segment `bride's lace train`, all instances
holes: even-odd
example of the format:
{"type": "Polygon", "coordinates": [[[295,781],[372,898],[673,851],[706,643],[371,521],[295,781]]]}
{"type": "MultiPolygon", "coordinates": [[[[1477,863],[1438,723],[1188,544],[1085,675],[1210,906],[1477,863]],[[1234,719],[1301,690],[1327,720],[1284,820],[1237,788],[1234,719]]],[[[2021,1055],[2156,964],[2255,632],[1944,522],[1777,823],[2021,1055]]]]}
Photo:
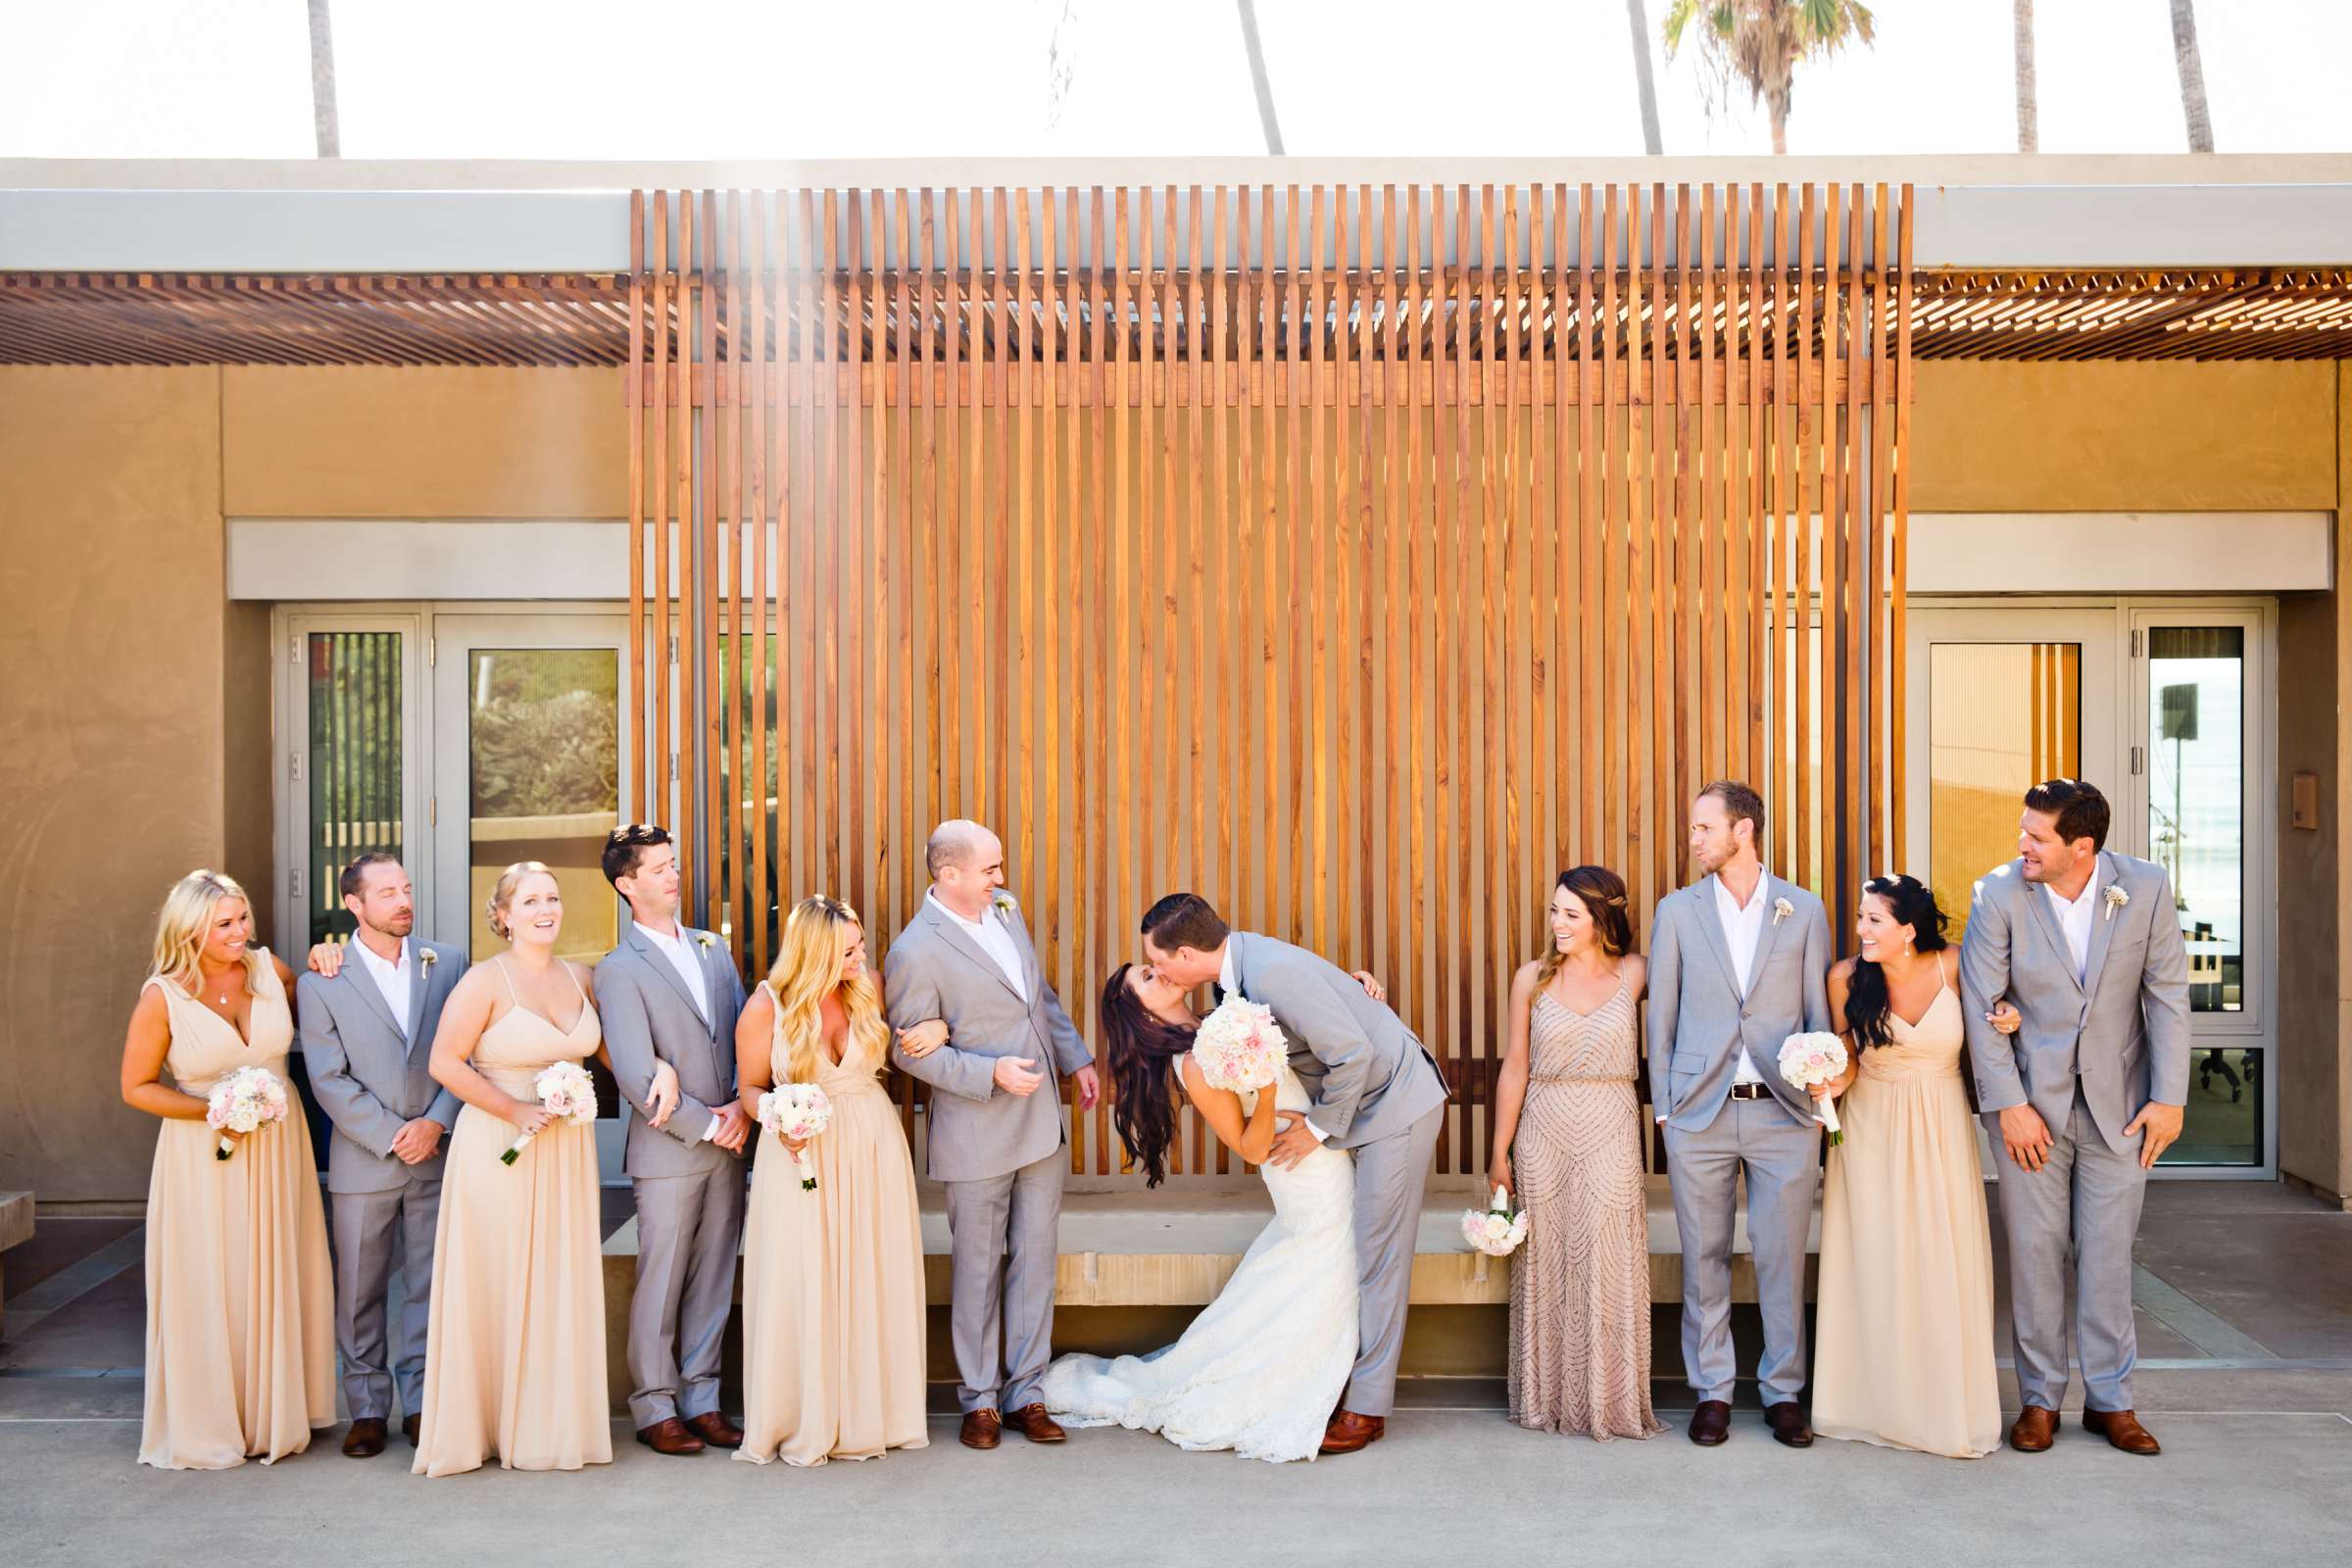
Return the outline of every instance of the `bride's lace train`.
{"type": "Polygon", "coordinates": [[[1221,1292],[1176,1343],[1143,1356],[1065,1355],[1054,1361],[1041,1384],[1041,1397],[1057,1419],[1075,1427],[1117,1425],[1153,1432],[1190,1450],[1231,1449],[1246,1457],[1277,1461],[1312,1459],[1352,1369],[1357,1344],[1357,1268],[1352,1232],[1353,1161],[1343,1152],[1322,1149],[1290,1171],[1268,1166],[1263,1173],[1277,1211],[1221,1292]]]}

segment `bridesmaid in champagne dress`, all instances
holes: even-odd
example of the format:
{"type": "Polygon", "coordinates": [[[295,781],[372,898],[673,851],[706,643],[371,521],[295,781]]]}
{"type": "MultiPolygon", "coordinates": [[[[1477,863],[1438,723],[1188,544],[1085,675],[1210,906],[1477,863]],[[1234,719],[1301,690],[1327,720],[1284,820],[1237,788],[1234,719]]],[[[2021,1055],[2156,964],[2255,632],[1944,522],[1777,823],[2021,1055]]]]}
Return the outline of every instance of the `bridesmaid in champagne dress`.
{"type": "MultiPolygon", "coordinates": [[[[737,1027],[738,1080],[745,1109],[757,1121],[759,1097],[776,1083],[814,1082],[832,1102],[831,1124],[806,1145],[808,1171],[774,1132],[760,1129],[747,1228],[744,1299],[746,1438],[735,1457],[804,1467],[927,1446],[925,1396],[925,1291],[917,1201],[909,1150],[897,1110],[877,1079],[890,1038],[856,912],[836,900],[812,896],[789,915],[774,968],[746,1004],[737,1027]]],[[[936,1050],[946,1027],[935,1020],[909,1032],[936,1050]]]]}
{"type": "MultiPolygon", "coordinates": [[[[1844,1140],[1828,1152],[1824,1190],[1812,1423],[1819,1435],[1966,1459],[1992,1453],[2001,1436],[1992,1326],[1993,1290],[1986,1202],[1962,1068],[1965,1029],[1956,978],[1957,953],[1943,937],[1945,918],[1927,888],[1908,876],[1867,881],[1857,921],[1862,955],[1832,969],[1829,1000],[1853,1057],[1845,1075],[1825,1092],[1838,1096],[1844,1140]]],[[[2016,1024],[2005,1005],[1995,1026],[2016,1024]]]]}
{"type": "Polygon", "coordinates": [[[1511,992],[1511,1037],[1497,1086],[1491,1185],[1511,1188],[1531,1218],[1528,1238],[1512,1262],[1508,1396],[1511,1419],[1530,1429],[1592,1437],[1645,1439],[1663,1431],[1650,1399],[1650,1307],[1642,1113],[1638,1095],[1637,1004],[1645,985],[1645,960],[1630,953],[1632,935],[1624,883],[1604,867],[1579,866],[1559,876],[1548,912],[1554,951],[1521,968],[1511,992]]]}
{"type": "Polygon", "coordinates": [[[200,869],[173,886],[160,917],[153,963],[128,1028],[122,1071],[122,1099],[161,1119],[147,1206],[145,1405],[138,1461],[166,1469],[220,1469],[304,1451],[313,1431],[335,1422],[334,1316],[327,1238],[309,1129],[289,1084],[287,1117],[243,1136],[218,1133],[206,1123],[207,1096],[220,1079],[240,1066],[260,1066],[285,1084],[293,1022],[286,996],[293,976],[273,956],[254,945],[250,903],[237,882],[200,869]],[[223,1135],[235,1146],[229,1158],[215,1157],[223,1135]]]}
{"type": "MultiPolygon", "coordinates": [[[[563,905],[554,874],[537,862],[520,862],[503,872],[489,900],[491,928],[511,943],[510,951],[468,970],[449,996],[431,1052],[431,1075],[465,1102],[449,1141],[437,1228],[416,1473],[439,1477],[476,1469],[494,1454],[506,1469],[571,1470],[612,1460],[595,1128],[549,1116],[534,1101],[536,1074],[554,1062],[605,1055],[583,966],[554,956],[563,905]],[[510,1167],[500,1157],[525,1129],[536,1135],[510,1167]]],[[[676,1075],[663,1065],[654,1095],[658,1119],[675,1106],[676,1075]]]]}

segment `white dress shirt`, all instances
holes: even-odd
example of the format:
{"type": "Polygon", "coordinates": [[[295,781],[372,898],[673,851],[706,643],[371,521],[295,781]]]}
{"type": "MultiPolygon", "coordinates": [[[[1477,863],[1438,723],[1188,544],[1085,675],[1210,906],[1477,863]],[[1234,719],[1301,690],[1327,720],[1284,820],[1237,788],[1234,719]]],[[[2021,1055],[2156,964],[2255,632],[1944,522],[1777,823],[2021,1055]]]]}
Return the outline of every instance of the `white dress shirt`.
{"type": "Polygon", "coordinates": [[[926,899],[962,929],[1003,973],[1007,983],[1024,1002],[1029,1000],[1025,977],[1017,947],[1009,930],[1002,919],[994,918],[994,907],[984,910],[981,920],[968,920],[937,899],[936,893],[926,893],[926,899]]]}
{"type": "Polygon", "coordinates": [[[393,960],[386,961],[355,935],[348,948],[359,956],[370,979],[389,1005],[403,1038],[408,1037],[415,965],[411,958],[412,948],[409,939],[401,939],[393,960]]]}
{"type": "MultiPolygon", "coordinates": [[[[670,933],[664,934],[634,920],[631,925],[660,953],[681,979],[696,1010],[705,1023],[709,1024],[708,983],[697,956],[686,939],[684,929],[674,923],[670,933]]],[[[720,1118],[714,1114],[707,1124],[701,1141],[711,1141],[720,1125],[720,1118]]]]}
{"type": "MultiPolygon", "coordinates": [[[[1235,982],[1234,957],[1229,938],[1224,948],[1217,984],[1224,994],[1247,997],[1235,982]]],[[[1329,1136],[1310,1119],[1302,1116],[1301,1123],[1319,1144],[1326,1143],[1329,1136]]]]}
{"type": "MultiPolygon", "coordinates": [[[[1739,992],[1743,1001],[1750,987],[1754,961],[1764,928],[1767,879],[1760,875],[1745,906],[1741,906],[1719,875],[1713,878],[1715,909],[1733,960],[1739,992]]],[[[1735,1074],[1735,1083],[1754,1083],[1763,1081],[1743,1042],[1740,1047],[1735,1074]]]]}
{"type": "Polygon", "coordinates": [[[2095,866],[2093,874],[2086,879],[2080,895],[2072,901],[2065,899],[2054,887],[2043,884],[2065,938],[2079,983],[2085,978],[2099,878],[2095,866]]]}

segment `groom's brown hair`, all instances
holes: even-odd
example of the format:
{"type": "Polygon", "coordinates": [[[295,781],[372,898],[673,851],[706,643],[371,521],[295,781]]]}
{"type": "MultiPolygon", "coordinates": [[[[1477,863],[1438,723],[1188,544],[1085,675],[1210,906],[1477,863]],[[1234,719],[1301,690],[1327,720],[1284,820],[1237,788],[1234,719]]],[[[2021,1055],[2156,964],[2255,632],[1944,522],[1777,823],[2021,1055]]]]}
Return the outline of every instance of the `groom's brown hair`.
{"type": "Polygon", "coordinates": [[[1142,923],[1142,934],[1163,954],[1173,954],[1177,949],[1188,947],[1202,953],[1212,953],[1227,941],[1231,929],[1206,901],[1196,894],[1181,893],[1164,896],[1148,909],[1142,923]]]}

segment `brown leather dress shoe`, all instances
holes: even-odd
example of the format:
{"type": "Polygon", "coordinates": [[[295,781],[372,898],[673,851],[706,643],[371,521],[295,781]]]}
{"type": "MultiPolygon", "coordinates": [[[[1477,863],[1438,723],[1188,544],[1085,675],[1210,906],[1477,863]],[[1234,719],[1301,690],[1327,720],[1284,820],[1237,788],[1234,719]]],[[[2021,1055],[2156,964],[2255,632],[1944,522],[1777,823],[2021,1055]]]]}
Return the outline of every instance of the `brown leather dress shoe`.
{"type": "Polygon", "coordinates": [[[1004,1421],[1005,1425],[1019,1432],[1032,1443],[1056,1444],[1066,1441],[1067,1432],[1053,1419],[1043,1402],[1032,1402],[1011,1413],[1004,1421]]]}
{"type": "Polygon", "coordinates": [[[1721,1400],[1701,1400],[1695,1407],[1687,1430],[1690,1440],[1696,1445],[1709,1446],[1720,1446],[1728,1440],[1730,1409],[1729,1402],[1721,1400]]]}
{"type": "Polygon", "coordinates": [[[1328,1423],[1319,1450],[1322,1454],[1344,1454],[1357,1451],[1380,1440],[1385,1434],[1385,1417],[1359,1414],[1343,1409],[1336,1412],[1328,1423]]]}
{"type": "Polygon", "coordinates": [[[717,1410],[687,1418],[684,1422],[685,1427],[708,1446],[720,1448],[731,1449],[741,1447],[745,1438],[744,1432],[729,1421],[717,1410]]]}
{"type": "Polygon", "coordinates": [[[353,1419],[342,1446],[342,1453],[352,1457],[370,1457],[380,1454],[386,1446],[387,1429],[386,1422],[380,1418],[369,1417],[353,1419]]]}
{"type": "Polygon", "coordinates": [[[420,1430],[420,1414],[411,1414],[403,1418],[402,1429],[406,1440],[412,1448],[418,1446],[420,1430]]]}
{"type": "Polygon", "coordinates": [[[2085,1430],[2105,1436],[2110,1445],[2120,1450],[2141,1456],[2154,1456],[2161,1453],[2160,1445],[2151,1433],[2140,1424],[2132,1410],[2105,1412],[2085,1408],[2082,1419],[2085,1430]]]}
{"type": "Polygon", "coordinates": [[[1781,1401],[1768,1406],[1765,1413],[1769,1425],[1776,1440],[1788,1446],[1801,1448],[1811,1446],[1813,1435],[1799,1405],[1794,1401],[1781,1401]]]}
{"type": "Polygon", "coordinates": [[[2009,1435],[2010,1446],[2019,1452],[2045,1452],[2051,1447],[2061,1421],[2057,1411],[2029,1403],[2024,1406],[2009,1435]]]}
{"type": "Polygon", "coordinates": [[[705,1449],[705,1443],[689,1431],[683,1422],[673,1416],[638,1430],[636,1434],[637,1441],[660,1454],[677,1456],[698,1454],[705,1449]]]}
{"type": "Polygon", "coordinates": [[[965,1412],[962,1418],[959,1439],[963,1446],[974,1449],[989,1450],[997,1448],[1000,1445],[1003,1422],[1000,1412],[989,1406],[965,1412]]]}

